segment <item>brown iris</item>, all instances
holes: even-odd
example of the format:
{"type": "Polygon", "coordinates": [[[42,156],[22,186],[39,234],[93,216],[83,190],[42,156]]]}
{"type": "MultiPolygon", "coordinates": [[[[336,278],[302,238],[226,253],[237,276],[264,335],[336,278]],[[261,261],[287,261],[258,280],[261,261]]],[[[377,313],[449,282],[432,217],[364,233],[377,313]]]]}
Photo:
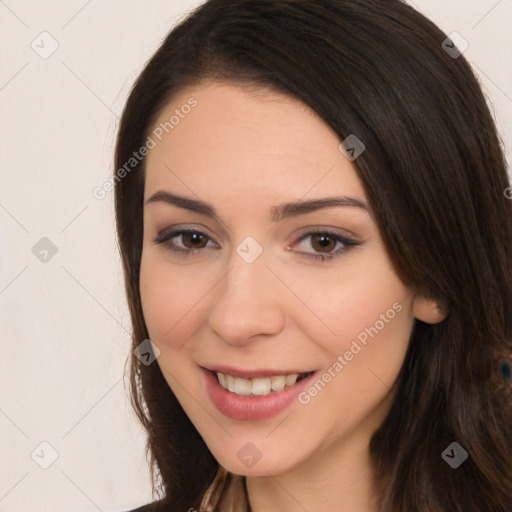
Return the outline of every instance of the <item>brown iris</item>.
{"type": "Polygon", "coordinates": [[[195,232],[182,233],[183,245],[188,248],[193,249],[197,248],[201,248],[205,246],[207,242],[207,236],[203,234],[195,232]],[[186,242],[188,240],[191,244],[189,247],[186,242]],[[199,245],[202,241],[206,242],[202,245],[199,245]]]}
{"type": "Polygon", "coordinates": [[[334,248],[336,244],[336,240],[331,236],[324,234],[312,234],[312,245],[314,249],[320,252],[329,252],[334,248]],[[318,242],[316,245],[315,242],[316,239],[318,242]]]}

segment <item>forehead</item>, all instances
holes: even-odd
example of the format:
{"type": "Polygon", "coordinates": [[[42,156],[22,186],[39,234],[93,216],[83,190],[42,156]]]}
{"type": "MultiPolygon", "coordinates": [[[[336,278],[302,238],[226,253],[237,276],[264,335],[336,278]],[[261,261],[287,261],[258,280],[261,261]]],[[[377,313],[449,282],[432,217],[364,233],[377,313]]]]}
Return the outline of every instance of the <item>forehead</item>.
{"type": "Polygon", "coordinates": [[[160,187],[186,191],[209,196],[229,197],[236,193],[259,195],[261,200],[278,197],[301,198],[310,192],[316,195],[336,192],[359,197],[364,201],[364,192],[353,165],[339,150],[340,139],[324,121],[304,103],[290,96],[264,90],[248,90],[240,86],[222,83],[214,83],[183,90],[160,113],[152,128],[152,133],[160,127],[160,138],[152,136],[156,144],[147,155],[145,200],[160,187]]]}

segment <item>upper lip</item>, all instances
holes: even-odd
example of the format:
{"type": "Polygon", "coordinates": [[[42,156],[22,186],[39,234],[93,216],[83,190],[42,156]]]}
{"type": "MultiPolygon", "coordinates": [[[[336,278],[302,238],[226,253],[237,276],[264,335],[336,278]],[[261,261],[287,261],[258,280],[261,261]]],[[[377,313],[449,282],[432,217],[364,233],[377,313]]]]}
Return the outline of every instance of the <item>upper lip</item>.
{"type": "Polygon", "coordinates": [[[203,366],[204,369],[215,372],[226,374],[237,377],[250,379],[251,378],[278,376],[282,375],[301,374],[316,371],[314,370],[294,370],[258,369],[246,370],[224,365],[220,365],[218,366],[203,366]]]}

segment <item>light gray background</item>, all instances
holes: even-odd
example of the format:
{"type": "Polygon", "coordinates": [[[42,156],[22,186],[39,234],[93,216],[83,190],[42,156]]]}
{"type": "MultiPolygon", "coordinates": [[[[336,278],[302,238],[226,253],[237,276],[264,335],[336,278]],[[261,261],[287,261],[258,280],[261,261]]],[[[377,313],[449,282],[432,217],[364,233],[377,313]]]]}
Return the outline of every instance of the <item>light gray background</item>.
{"type": "MultiPolygon", "coordinates": [[[[102,201],[93,198],[92,189],[104,183],[112,173],[113,144],[119,116],[132,82],[173,24],[201,1],[181,0],[122,1],[118,0],[44,1],[0,0],[0,174],[0,316],[2,357],[0,379],[0,508],[1,512],[36,511],[122,511],[150,501],[149,473],[144,455],[144,436],[130,407],[123,378],[124,364],[129,348],[130,325],[115,240],[112,192],[102,201]],[[43,263],[31,250],[45,236],[58,248],[56,254],[43,263]],[[52,39],[39,35],[45,30],[60,45],[49,58],[41,57],[51,49],[52,39]],[[46,470],[40,466],[51,462],[54,450],[58,456],[46,470]]],[[[512,0],[416,0],[411,2],[448,34],[456,30],[470,43],[465,55],[478,73],[493,109],[511,162],[512,132],[512,32],[512,0]]]]}

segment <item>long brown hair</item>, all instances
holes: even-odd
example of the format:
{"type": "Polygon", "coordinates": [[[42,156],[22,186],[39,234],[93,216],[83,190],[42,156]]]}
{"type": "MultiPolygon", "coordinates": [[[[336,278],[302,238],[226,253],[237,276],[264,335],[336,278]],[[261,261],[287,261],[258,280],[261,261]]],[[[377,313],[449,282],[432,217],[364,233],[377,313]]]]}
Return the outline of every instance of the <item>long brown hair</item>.
{"type": "Polygon", "coordinates": [[[341,142],[352,133],[365,143],[365,152],[353,162],[376,216],[380,233],[396,273],[407,286],[442,303],[450,310],[447,319],[433,326],[416,320],[405,361],[397,379],[397,392],[387,418],[371,438],[370,455],[377,477],[379,512],[511,512],[512,506],[512,389],[492,373],[494,357],[512,352],[512,202],[504,193],[510,186],[503,149],[488,105],[475,76],[463,55],[447,51],[446,33],[401,0],[207,0],[173,28],[136,80],[122,115],[115,152],[115,204],[118,235],[133,330],[133,349],[129,359],[132,403],[146,432],[156,511],[221,510],[248,510],[244,478],[220,467],[170,389],[157,364],[144,365],[132,352],[148,335],[141,308],[139,278],[142,244],[144,157],[125,173],[118,172],[145,143],[160,110],[178,93],[205,80],[216,80],[293,95],[313,109],[338,135],[341,142]],[[462,465],[453,470],[440,455],[454,441],[470,455],[462,465]]]}

